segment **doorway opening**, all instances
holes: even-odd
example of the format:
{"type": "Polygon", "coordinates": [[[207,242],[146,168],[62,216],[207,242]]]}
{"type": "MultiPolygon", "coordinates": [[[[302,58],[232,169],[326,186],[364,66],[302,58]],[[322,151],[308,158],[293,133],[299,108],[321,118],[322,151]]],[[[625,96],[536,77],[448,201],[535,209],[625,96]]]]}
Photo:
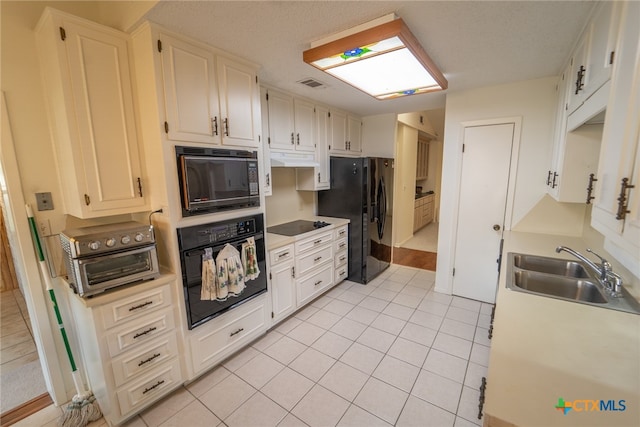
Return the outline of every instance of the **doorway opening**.
{"type": "Polygon", "coordinates": [[[424,113],[433,127],[435,135],[430,135],[418,130],[413,130],[399,124],[397,146],[398,175],[402,181],[399,185],[404,194],[400,201],[401,205],[394,208],[401,213],[403,225],[393,248],[393,263],[432,271],[436,271],[438,239],[440,193],[443,152],[444,109],[428,111],[424,113]]]}

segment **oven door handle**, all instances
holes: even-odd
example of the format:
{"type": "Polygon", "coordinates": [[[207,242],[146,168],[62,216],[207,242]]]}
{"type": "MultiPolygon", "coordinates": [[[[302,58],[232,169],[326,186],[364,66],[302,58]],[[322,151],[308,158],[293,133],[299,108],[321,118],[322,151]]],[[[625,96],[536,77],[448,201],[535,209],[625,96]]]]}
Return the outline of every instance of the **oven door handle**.
{"type": "MultiPolygon", "coordinates": [[[[212,248],[212,252],[214,253],[214,257],[218,253],[228,244],[234,247],[238,246],[245,242],[246,242],[247,238],[242,239],[230,242],[216,246],[203,246],[203,248],[212,248]]],[[[204,249],[194,249],[184,252],[185,256],[188,257],[196,256],[200,256],[204,254],[204,249]]],[[[253,236],[247,236],[252,237],[257,241],[263,238],[263,233],[261,232],[253,236]]]]}
{"type": "Polygon", "coordinates": [[[155,243],[151,245],[147,245],[136,249],[117,252],[96,257],[78,258],[74,260],[79,264],[77,265],[87,265],[111,259],[117,258],[123,255],[132,255],[140,253],[146,252],[155,247],[155,243]]]}

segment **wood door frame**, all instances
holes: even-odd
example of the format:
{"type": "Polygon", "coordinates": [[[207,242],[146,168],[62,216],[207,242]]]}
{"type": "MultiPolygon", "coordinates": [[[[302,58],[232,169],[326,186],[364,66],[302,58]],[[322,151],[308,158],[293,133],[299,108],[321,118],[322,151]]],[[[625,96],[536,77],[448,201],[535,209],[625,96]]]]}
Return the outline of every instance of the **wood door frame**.
{"type": "MultiPolygon", "coordinates": [[[[507,117],[466,121],[460,122],[456,166],[456,190],[453,205],[454,205],[452,214],[455,219],[452,223],[450,244],[447,250],[447,254],[438,258],[436,282],[436,291],[445,293],[452,294],[453,286],[453,269],[455,262],[456,245],[458,232],[457,228],[460,206],[460,192],[462,185],[462,163],[463,158],[462,149],[465,133],[465,128],[470,127],[499,125],[504,124],[514,124],[513,142],[511,152],[511,165],[509,173],[509,181],[505,211],[505,216],[503,232],[511,229],[513,217],[514,200],[517,174],[519,163],[519,154],[522,135],[522,116],[507,117]]],[[[440,253],[443,246],[439,243],[438,252],[440,253]]]]}

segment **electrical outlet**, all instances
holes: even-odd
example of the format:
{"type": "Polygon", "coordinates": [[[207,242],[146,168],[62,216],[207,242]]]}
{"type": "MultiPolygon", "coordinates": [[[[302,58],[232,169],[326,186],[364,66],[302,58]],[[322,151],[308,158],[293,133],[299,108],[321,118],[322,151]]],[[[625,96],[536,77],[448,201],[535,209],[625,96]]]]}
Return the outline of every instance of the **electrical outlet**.
{"type": "Polygon", "coordinates": [[[45,219],[37,221],[38,227],[38,233],[39,235],[44,237],[52,235],[51,234],[51,227],[49,219],[45,219]]]}

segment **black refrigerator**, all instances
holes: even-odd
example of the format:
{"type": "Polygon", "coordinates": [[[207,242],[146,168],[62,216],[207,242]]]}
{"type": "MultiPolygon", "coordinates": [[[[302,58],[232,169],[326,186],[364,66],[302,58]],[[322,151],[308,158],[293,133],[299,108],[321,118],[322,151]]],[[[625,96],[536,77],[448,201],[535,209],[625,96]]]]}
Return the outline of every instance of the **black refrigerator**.
{"type": "Polygon", "coordinates": [[[318,215],[347,218],[351,221],[349,225],[349,251],[348,280],[366,284],[388,267],[391,261],[394,160],[386,158],[357,158],[331,157],[330,162],[331,190],[318,191],[318,215]]]}

